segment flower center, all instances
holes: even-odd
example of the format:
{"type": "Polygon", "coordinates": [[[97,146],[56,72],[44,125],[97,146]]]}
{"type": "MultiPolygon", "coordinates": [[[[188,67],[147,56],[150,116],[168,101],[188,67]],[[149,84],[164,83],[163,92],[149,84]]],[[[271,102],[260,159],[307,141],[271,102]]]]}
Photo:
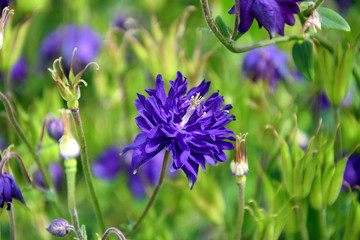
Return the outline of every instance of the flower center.
{"type": "Polygon", "coordinates": [[[186,101],[185,103],[188,102],[190,102],[190,106],[188,108],[186,113],[182,118],[182,120],[180,124],[180,126],[182,129],[189,120],[196,108],[196,107],[200,105],[203,99],[204,98],[200,96],[200,93],[197,93],[195,97],[193,96],[192,95],[191,99],[186,101]]]}

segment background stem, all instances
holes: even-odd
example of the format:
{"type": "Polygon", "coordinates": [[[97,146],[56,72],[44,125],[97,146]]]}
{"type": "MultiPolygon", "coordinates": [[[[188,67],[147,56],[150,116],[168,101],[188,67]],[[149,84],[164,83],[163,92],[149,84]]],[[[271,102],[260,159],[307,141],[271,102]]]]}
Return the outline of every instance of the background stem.
{"type": "Polygon", "coordinates": [[[235,240],[241,239],[241,234],[243,222],[244,214],[244,209],[245,189],[245,183],[241,184],[237,184],[238,186],[239,195],[238,206],[238,217],[237,221],[236,230],[235,234],[234,239],[235,240]]]}
{"type": "Polygon", "coordinates": [[[81,149],[81,158],[84,175],[86,183],[90,196],[91,201],[94,208],[97,220],[98,221],[101,232],[105,232],[105,227],[103,219],[98,200],[96,194],[94,186],[92,180],[92,175],[88,158],[87,152],[87,148],[84,134],[81,120],[78,108],[74,110],[71,110],[73,119],[75,124],[76,131],[78,136],[79,142],[81,149]]]}
{"type": "Polygon", "coordinates": [[[148,203],[142,214],[135,224],[133,228],[134,229],[138,226],[146,215],[152,204],[157,194],[159,189],[163,182],[165,175],[168,158],[170,152],[169,151],[165,151],[160,177],[158,182],[148,203]]]}
{"type": "Polygon", "coordinates": [[[11,209],[8,211],[10,226],[10,238],[11,240],[15,240],[15,223],[14,219],[13,208],[9,208],[11,209]]]}
{"type": "Polygon", "coordinates": [[[77,164],[76,159],[67,159],[69,160],[65,160],[65,165],[67,181],[67,185],[68,205],[69,211],[72,219],[72,223],[74,227],[75,232],[77,236],[80,240],[84,240],[81,230],[78,218],[75,201],[75,181],[77,168],[77,164]]]}

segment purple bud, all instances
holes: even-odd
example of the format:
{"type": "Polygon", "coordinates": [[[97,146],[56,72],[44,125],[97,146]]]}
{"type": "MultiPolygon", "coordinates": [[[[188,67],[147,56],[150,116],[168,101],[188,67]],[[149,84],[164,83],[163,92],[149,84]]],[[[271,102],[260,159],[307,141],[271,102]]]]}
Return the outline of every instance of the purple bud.
{"type": "Polygon", "coordinates": [[[21,56],[17,61],[12,67],[10,70],[10,77],[12,81],[16,84],[20,84],[19,85],[23,83],[27,77],[28,73],[28,68],[27,66],[28,64],[24,56],[21,56]]]}
{"type": "Polygon", "coordinates": [[[47,131],[49,136],[53,139],[57,141],[62,137],[63,133],[63,125],[62,120],[61,118],[58,118],[50,120],[48,124],[47,125],[47,131]]]}
{"type": "Polygon", "coordinates": [[[120,29],[125,29],[125,23],[127,18],[126,17],[124,14],[120,13],[118,13],[118,12],[114,14],[112,18],[112,26],[116,27],[120,29]]]}
{"type": "Polygon", "coordinates": [[[51,223],[46,229],[48,232],[54,236],[59,237],[63,237],[67,235],[69,233],[68,228],[69,227],[71,227],[65,219],[57,219],[52,222],[51,223]]]}

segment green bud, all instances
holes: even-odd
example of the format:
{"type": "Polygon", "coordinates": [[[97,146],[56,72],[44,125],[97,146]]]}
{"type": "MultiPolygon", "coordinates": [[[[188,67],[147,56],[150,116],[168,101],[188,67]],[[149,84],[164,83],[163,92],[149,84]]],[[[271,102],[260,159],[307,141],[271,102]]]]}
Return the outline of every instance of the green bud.
{"type": "Polygon", "coordinates": [[[319,70],[322,77],[324,83],[325,91],[331,103],[335,106],[339,106],[344,99],[347,94],[349,90],[350,81],[353,67],[355,52],[355,45],[350,46],[350,43],[346,46],[345,50],[342,50],[339,44],[338,44],[333,57],[327,50],[319,47],[319,60],[319,70]]]}
{"type": "Polygon", "coordinates": [[[318,210],[322,209],[323,205],[323,200],[321,184],[321,180],[320,176],[316,176],[313,183],[311,191],[309,196],[309,200],[311,205],[314,209],[318,210]]]}
{"type": "Polygon", "coordinates": [[[222,34],[226,39],[229,39],[230,35],[230,33],[227,26],[223,20],[220,16],[217,16],[215,19],[215,23],[218,28],[222,34]]]}
{"type": "Polygon", "coordinates": [[[336,163],[335,170],[331,181],[331,185],[327,192],[326,203],[328,205],[332,205],[338,197],[338,196],[340,192],[343,181],[343,177],[347,161],[347,159],[342,159],[336,163]]]}

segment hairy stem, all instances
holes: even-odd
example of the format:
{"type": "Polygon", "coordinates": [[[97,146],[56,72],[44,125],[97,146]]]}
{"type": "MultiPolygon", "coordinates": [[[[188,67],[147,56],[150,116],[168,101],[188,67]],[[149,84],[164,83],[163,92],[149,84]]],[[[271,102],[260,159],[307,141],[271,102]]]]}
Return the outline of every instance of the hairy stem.
{"type": "Polygon", "coordinates": [[[152,205],[155,198],[161,185],[162,185],[165,175],[168,158],[170,152],[169,151],[165,151],[160,177],[156,186],[148,203],[142,214],[135,224],[133,228],[134,229],[138,226],[146,215],[148,211],[152,205]]]}
{"type": "Polygon", "coordinates": [[[80,240],[85,240],[82,234],[78,218],[75,201],[75,182],[77,168],[77,164],[76,159],[68,159],[70,160],[65,160],[65,165],[67,181],[67,185],[68,205],[69,211],[72,219],[72,223],[74,227],[74,230],[77,236],[80,240]]]}
{"type": "Polygon", "coordinates": [[[231,40],[236,38],[239,24],[240,8],[239,0],[235,0],[235,15],[234,28],[233,33],[231,37],[231,40]]]}
{"type": "Polygon", "coordinates": [[[122,232],[116,228],[112,228],[114,227],[107,229],[103,236],[101,240],[106,240],[106,239],[111,232],[115,233],[121,240],[126,240],[126,239],[122,232]]]}
{"type": "Polygon", "coordinates": [[[84,175],[91,201],[95,211],[96,216],[101,232],[105,232],[105,227],[102,215],[97,197],[93,183],[92,179],[92,175],[91,171],[88,157],[87,152],[87,148],[84,134],[81,120],[79,112],[79,111],[78,107],[77,109],[71,110],[73,119],[74,121],[76,130],[78,137],[81,150],[81,158],[83,170],[84,175]]]}
{"type": "Polygon", "coordinates": [[[279,43],[291,41],[296,40],[300,40],[304,38],[301,36],[294,36],[294,35],[275,38],[258,42],[242,47],[234,47],[233,45],[233,41],[229,41],[222,35],[220,31],[217,27],[211,15],[211,12],[209,7],[208,0],[200,0],[200,1],[205,19],[209,27],[214,34],[223,45],[229,50],[234,53],[241,53],[246,52],[250,50],[266,46],[279,43]]]}
{"type": "Polygon", "coordinates": [[[235,240],[241,239],[241,234],[243,222],[244,214],[244,210],[245,200],[244,202],[245,196],[245,182],[241,184],[237,184],[238,186],[239,195],[238,206],[238,217],[237,221],[236,230],[235,234],[234,239],[235,240]]]}
{"type": "Polygon", "coordinates": [[[304,213],[304,207],[302,203],[300,202],[298,202],[297,214],[299,227],[300,227],[301,237],[302,240],[309,240],[308,232],[306,224],[306,221],[304,213]]]}

